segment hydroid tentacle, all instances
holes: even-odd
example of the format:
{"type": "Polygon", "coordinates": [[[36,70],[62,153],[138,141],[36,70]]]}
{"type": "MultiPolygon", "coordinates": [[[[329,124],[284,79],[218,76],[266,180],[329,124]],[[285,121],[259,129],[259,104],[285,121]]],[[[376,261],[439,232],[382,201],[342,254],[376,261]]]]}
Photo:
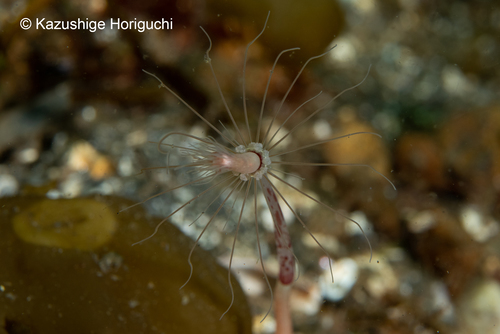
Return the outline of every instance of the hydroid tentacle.
{"type": "Polygon", "coordinates": [[[371,262],[373,254],[373,250],[370,242],[368,238],[360,224],[351,218],[341,213],[324,203],[316,199],[287,182],[273,173],[269,172],[267,173],[280,181],[298,192],[308,198],[326,208],[332,212],[336,214],[341,216],[346,219],[357,225],[360,230],[365,238],[368,244],[370,251],[370,257],[369,262],[371,262]]]}
{"type": "Polygon", "coordinates": [[[282,165],[308,166],[341,166],[362,167],[366,167],[370,169],[374,172],[382,177],[391,185],[393,189],[397,191],[397,189],[393,183],[393,182],[388,179],[385,175],[378,171],[370,165],[366,164],[348,163],[316,163],[298,162],[276,161],[272,161],[273,164],[282,165]]]}
{"type": "Polygon", "coordinates": [[[269,11],[263,27],[261,31],[251,42],[247,44],[244,56],[243,75],[242,85],[243,101],[243,107],[244,115],[248,133],[249,138],[249,142],[252,142],[252,135],[250,129],[247,110],[246,99],[246,91],[245,87],[246,79],[245,81],[246,67],[249,47],[262,35],[266,28],[268,20],[270,15],[270,11],[269,11]]]}
{"type": "Polygon", "coordinates": [[[229,176],[222,180],[217,183],[216,183],[197,195],[192,198],[182,205],[177,209],[166,217],[159,223],[157,225],[154,231],[150,236],[132,244],[132,246],[134,246],[143,242],[149,239],[154,236],[157,232],[160,226],[176,213],[178,212],[193,201],[199,198],[203,195],[217,186],[230,179],[233,176],[229,176]]]}
{"type": "MultiPolygon", "coordinates": [[[[210,59],[209,53],[212,47],[212,42],[207,32],[200,26],[201,30],[204,32],[208,39],[210,44],[205,54],[205,60],[209,65],[213,77],[216,83],[216,86],[218,90],[222,100],[224,106],[231,120],[233,125],[235,128],[237,133],[240,138],[242,143],[246,146],[246,141],[245,141],[241,132],[236,122],[235,121],[231,111],[223,94],[219,83],[211,62],[211,57],[210,59]]],[[[237,146],[239,145],[235,145],[235,147],[237,146]]]]}
{"type": "Polygon", "coordinates": [[[222,319],[227,312],[229,311],[232,306],[234,302],[234,292],[233,287],[231,281],[231,267],[237,238],[241,222],[241,220],[245,206],[251,184],[253,181],[252,179],[251,181],[247,183],[246,193],[245,194],[241,208],[241,209],[236,228],[231,252],[230,257],[228,268],[228,280],[231,292],[231,302],[227,310],[221,315],[220,319],[222,319]]]}
{"type": "Polygon", "coordinates": [[[190,272],[189,276],[187,280],[179,289],[180,290],[185,286],[187,285],[191,278],[193,273],[193,266],[191,260],[192,255],[200,239],[203,235],[207,229],[229,198],[230,198],[234,191],[243,181],[239,180],[235,177],[232,183],[238,181],[238,183],[233,188],[230,193],[229,193],[216,211],[212,216],[203,229],[200,233],[190,251],[188,258],[188,263],[190,267],[190,272]]]}
{"type": "MultiPolygon", "coordinates": [[[[272,182],[269,181],[270,185],[272,186],[274,190],[280,197],[287,206],[291,211],[299,222],[300,222],[303,227],[309,234],[320,248],[327,256],[329,259],[329,263],[331,276],[332,278],[332,283],[334,280],[333,273],[333,269],[331,264],[332,258],[326,250],[319,242],[304,222],[291,206],[281,193],[272,182]]],[[[283,182],[284,182],[288,185],[291,185],[286,182],[286,181],[279,179],[283,182]]],[[[277,178],[274,174],[271,173],[269,174],[277,178]]]]}
{"type": "MultiPolygon", "coordinates": [[[[303,120],[296,125],[286,134],[277,142],[274,146],[278,144],[283,140],[296,131],[296,129],[306,122],[311,118],[317,114],[319,112],[324,109],[339,97],[343,95],[345,93],[356,88],[362,84],[367,78],[370,72],[371,67],[371,63],[369,67],[369,68],[364,78],[359,83],[355,85],[345,89],[339,93],[335,96],[329,101],[309,115],[303,120]]],[[[266,144],[265,147],[267,147],[266,144]]]]}
{"type": "Polygon", "coordinates": [[[270,71],[270,72],[264,93],[259,117],[257,130],[256,135],[256,142],[259,142],[260,138],[260,133],[262,121],[264,107],[272,76],[274,72],[274,70],[281,55],[287,52],[299,50],[301,49],[297,47],[296,48],[292,48],[281,51],[278,56],[277,56],[273,65],[270,71]]]}
{"type": "Polygon", "coordinates": [[[166,190],[158,193],[149,197],[144,200],[127,207],[118,211],[118,213],[120,213],[131,208],[144,203],[154,198],[159,196],[170,192],[174,190],[179,189],[183,187],[188,186],[192,184],[200,182],[208,178],[209,177],[201,177],[199,179],[185,183],[185,184],[172,188],[166,190]]]}
{"type": "Polygon", "coordinates": [[[278,108],[275,113],[273,118],[269,126],[265,136],[263,140],[264,148],[268,148],[267,147],[269,143],[267,140],[270,131],[284,103],[295,83],[298,79],[305,68],[309,62],[313,60],[321,57],[325,55],[335,48],[336,46],[335,44],[334,46],[325,52],[319,55],[311,57],[306,61],[294,79],[289,88],[285,94],[278,108]]]}
{"type": "Polygon", "coordinates": [[[261,324],[266,318],[270,312],[272,308],[274,298],[273,293],[273,291],[264,265],[260,243],[259,230],[258,226],[257,211],[257,182],[255,182],[254,185],[254,214],[256,235],[257,243],[257,247],[262,270],[264,275],[264,278],[266,282],[269,289],[271,300],[270,305],[268,310],[261,321],[260,320],[261,324]]]}
{"type": "MultiPolygon", "coordinates": [[[[269,146],[275,137],[288,121],[295,113],[305,105],[318,97],[322,94],[321,90],[318,94],[307,100],[300,105],[292,112],[278,128],[271,138],[269,139],[268,144],[269,146]]],[[[267,149],[270,151],[271,150],[280,143],[281,143],[282,140],[280,140],[267,149]]]]}
{"type": "Polygon", "coordinates": [[[163,83],[161,79],[160,79],[154,74],[147,71],[143,69],[142,71],[158,80],[160,83],[160,88],[162,87],[166,89],[172,94],[182,103],[189,109],[204,122],[215,131],[223,138],[229,143],[233,145],[235,148],[239,144],[232,141],[226,136],[210,122],[205,118],[197,111],[192,107],[184,100],[170,88],[163,83]]]}
{"type": "MultiPolygon", "coordinates": [[[[290,153],[298,151],[303,149],[312,147],[339,139],[346,138],[356,135],[365,134],[369,134],[374,135],[380,138],[382,137],[378,134],[373,132],[353,132],[355,133],[351,133],[344,135],[319,141],[296,148],[287,151],[274,154],[270,154],[270,158],[284,155],[290,153]]],[[[273,147],[277,145],[280,141],[274,145],[273,146],[273,147]]]]}

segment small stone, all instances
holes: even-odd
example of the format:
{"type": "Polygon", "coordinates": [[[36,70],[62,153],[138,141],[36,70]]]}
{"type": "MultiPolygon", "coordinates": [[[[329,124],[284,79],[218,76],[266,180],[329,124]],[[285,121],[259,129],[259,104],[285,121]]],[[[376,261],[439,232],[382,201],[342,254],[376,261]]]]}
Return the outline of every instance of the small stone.
{"type": "Polygon", "coordinates": [[[0,177],[0,197],[13,196],[17,194],[19,190],[19,184],[16,178],[13,176],[9,174],[1,174],[0,177]]]}
{"type": "Polygon", "coordinates": [[[332,266],[334,281],[332,284],[331,272],[328,264],[324,267],[324,271],[320,278],[320,283],[321,293],[324,298],[330,301],[335,302],[342,300],[350,291],[358,279],[358,266],[355,261],[349,258],[344,258],[333,263],[332,266]]]}

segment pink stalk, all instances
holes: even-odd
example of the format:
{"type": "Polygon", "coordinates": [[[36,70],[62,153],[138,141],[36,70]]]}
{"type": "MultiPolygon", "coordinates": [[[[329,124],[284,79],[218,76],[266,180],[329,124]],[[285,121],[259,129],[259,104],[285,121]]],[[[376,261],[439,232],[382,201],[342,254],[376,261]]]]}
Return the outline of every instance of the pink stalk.
{"type": "Polygon", "coordinates": [[[293,334],[293,328],[289,303],[289,299],[291,287],[291,285],[284,285],[278,280],[275,287],[275,299],[274,304],[276,324],[276,334],[293,334]]]}
{"type": "Polygon", "coordinates": [[[276,334],[284,334],[293,333],[293,329],[289,304],[289,298],[290,286],[293,281],[295,273],[295,258],[292,250],[291,239],[285,221],[281,208],[274,190],[267,177],[265,175],[260,181],[261,186],[274,222],[275,232],[275,240],[279,266],[279,279],[276,284],[275,293],[275,302],[276,334]]]}

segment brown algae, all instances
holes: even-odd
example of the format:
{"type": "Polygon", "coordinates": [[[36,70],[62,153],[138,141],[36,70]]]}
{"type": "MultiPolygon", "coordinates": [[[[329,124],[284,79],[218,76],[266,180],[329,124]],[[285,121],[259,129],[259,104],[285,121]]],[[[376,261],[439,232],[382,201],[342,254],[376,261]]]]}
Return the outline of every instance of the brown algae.
{"type": "Polygon", "coordinates": [[[67,249],[94,250],[106,244],[113,236],[118,226],[115,213],[110,210],[105,204],[88,198],[80,198],[69,201],[62,199],[53,200],[45,199],[38,201],[28,208],[13,217],[13,228],[18,237],[24,241],[37,245],[67,249]]]}
{"type": "Polygon", "coordinates": [[[131,247],[137,236],[144,234],[160,220],[146,216],[143,208],[137,207],[117,215],[115,209],[130,206],[131,202],[117,197],[104,197],[50,200],[43,196],[27,195],[3,199],[0,208],[0,309],[0,328],[10,333],[225,333],[251,334],[251,314],[241,289],[235,280],[233,285],[237,299],[229,313],[221,321],[217,320],[230,301],[226,278],[227,272],[206,251],[198,250],[193,256],[193,262],[197,267],[190,284],[179,292],[179,287],[190,271],[185,261],[193,242],[172,225],[168,224],[158,232],[160,236],[139,247],[131,247]]]}

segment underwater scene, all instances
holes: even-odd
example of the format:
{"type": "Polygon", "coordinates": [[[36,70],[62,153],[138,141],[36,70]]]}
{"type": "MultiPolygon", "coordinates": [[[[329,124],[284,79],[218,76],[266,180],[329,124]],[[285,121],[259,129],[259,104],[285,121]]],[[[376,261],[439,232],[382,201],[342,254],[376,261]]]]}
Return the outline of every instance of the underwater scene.
{"type": "Polygon", "coordinates": [[[377,1],[347,0],[278,1],[168,0],[90,0],[1,0],[0,5],[0,334],[57,333],[210,333],[500,334],[500,3],[492,0],[434,2],[414,0],[377,1]]]}

